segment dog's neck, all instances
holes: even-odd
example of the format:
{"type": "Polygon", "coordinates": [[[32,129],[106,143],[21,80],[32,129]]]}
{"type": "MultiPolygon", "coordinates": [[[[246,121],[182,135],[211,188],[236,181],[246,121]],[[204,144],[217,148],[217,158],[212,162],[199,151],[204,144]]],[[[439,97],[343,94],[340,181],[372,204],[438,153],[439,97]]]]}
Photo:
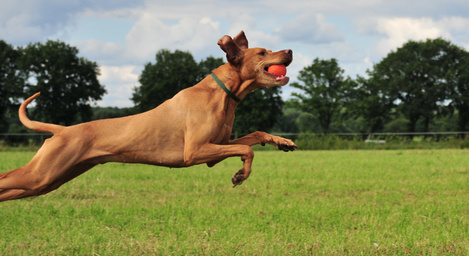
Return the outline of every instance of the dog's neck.
{"type": "Polygon", "coordinates": [[[211,73],[211,75],[216,82],[228,95],[228,96],[234,100],[239,103],[241,100],[235,95],[225,86],[223,82],[221,82],[217,76],[213,73],[211,73]]]}
{"type": "MultiPolygon", "coordinates": [[[[225,63],[227,64],[221,66],[212,72],[217,76],[230,92],[234,94],[238,99],[242,100],[247,94],[256,89],[255,83],[255,79],[243,80],[239,72],[232,67],[229,63],[225,63]]],[[[218,88],[222,91],[224,89],[218,88]]],[[[215,83],[216,87],[218,85],[215,83]]]]}

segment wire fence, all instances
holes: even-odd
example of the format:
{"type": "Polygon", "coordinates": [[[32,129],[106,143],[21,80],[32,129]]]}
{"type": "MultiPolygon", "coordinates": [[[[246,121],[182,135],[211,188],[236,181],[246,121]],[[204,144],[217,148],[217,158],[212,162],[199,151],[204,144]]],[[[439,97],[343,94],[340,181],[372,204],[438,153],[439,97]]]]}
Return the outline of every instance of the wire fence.
{"type": "Polygon", "coordinates": [[[46,133],[0,133],[0,145],[12,146],[31,145],[42,145],[44,141],[52,136],[52,134],[46,133]]]}
{"type": "MultiPolygon", "coordinates": [[[[463,139],[465,138],[469,139],[469,131],[452,131],[448,132],[387,132],[365,133],[329,133],[327,134],[319,133],[271,133],[271,134],[288,138],[292,139],[296,139],[300,136],[322,137],[331,136],[339,137],[345,139],[353,139],[362,138],[364,141],[369,140],[383,140],[400,137],[405,138],[411,138],[418,137],[439,139],[450,138],[459,138],[463,139]]],[[[249,133],[243,134],[232,134],[232,138],[242,137],[249,133]]]]}

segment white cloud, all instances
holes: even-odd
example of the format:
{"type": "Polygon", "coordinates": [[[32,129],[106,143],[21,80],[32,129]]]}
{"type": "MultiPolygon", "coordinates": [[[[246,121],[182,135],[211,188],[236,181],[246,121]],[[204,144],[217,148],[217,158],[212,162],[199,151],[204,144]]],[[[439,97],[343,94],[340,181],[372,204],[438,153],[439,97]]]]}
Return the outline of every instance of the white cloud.
{"type": "Polygon", "coordinates": [[[107,91],[107,93],[103,98],[101,102],[97,103],[101,105],[104,101],[106,106],[130,107],[133,106],[133,102],[130,99],[132,95],[134,86],[137,86],[139,75],[144,67],[136,66],[101,66],[100,69],[100,73],[99,79],[100,83],[104,85],[107,91]]]}
{"type": "Polygon", "coordinates": [[[144,14],[127,35],[126,38],[126,54],[130,57],[142,60],[148,59],[148,56],[153,56],[159,49],[168,49],[173,50],[177,49],[195,52],[202,52],[207,51],[207,48],[213,48],[221,34],[218,22],[214,21],[207,17],[203,17],[199,19],[191,18],[183,18],[175,24],[166,24],[156,16],[149,12],[144,14]]]}
{"type": "Polygon", "coordinates": [[[245,30],[248,31],[253,30],[257,25],[257,19],[248,13],[241,13],[236,17],[229,17],[231,26],[230,27],[227,34],[231,35],[235,36],[234,35],[238,34],[241,30],[245,30]]]}
{"type": "Polygon", "coordinates": [[[290,48],[294,51],[294,60],[288,72],[293,82],[300,70],[311,63],[317,57],[324,59],[336,58],[349,75],[363,74],[366,69],[390,52],[409,40],[424,40],[428,38],[443,37],[455,44],[469,48],[469,2],[460,0],[436,1],[405,1],[359,0],[355,1],[335,0],[296,0],[288,2],[280,0],[227,1],[209,0],[189,1],[185,0],[163,1],[144,0],[130,1],[100,1],[17,0],[13,1],[0,1],[0,38],[10,44],[19,45],[50,39],[59,39],[78,47],[80,55],[99,64],[102,71],[100,80],[110,92],[100,104],[107,105],[129,106],[133,86],[138,85],[138,76],[146,62],[153,61],[157,51],[163,48],[190,51],[198,61],[208,56],[224,57],[224,54],[216,44],[218,39],[225,34],[234,36],[241,30],[245,31],[252,47],[263,47],[274,50],[290,48]]]}
{"type": "Polygon", "coordinates": [[[448,34],[439,27],[432,19],[426,18],[415,19],[409,18],[394,18],[390,19],[379,19],[376,25],[376,30],[381,34],[387,36],[379,42],[376,47],[378,51],[384,54],[401,46],[408,40],[424,40],[428,38],[434,38],[442,36],[448,36],[448,34]]]}
{"type": "Polygon", "coordinates": [[[69,21],[67,13],[59,12],[55,15],[52,15],[51,10],[48,10],[42,7],[39,2],[31,2],[27,5],[23,5],[22,1],[12,1],[6,5],[4,0],[0,5],[0,38],[8,38],[9,43],[18,44],[26,44],[32,41],[39,41],[45,38],[45,36],[56,32],[64,27],[69,21]]]}
{"type": "Polygon", "coordinates": [[[99,65],[119,65],[134,64],[134,62],[131,62],[130,59],[125,59],[123,55],[126,51],[125,46],[121,44],[113,42],[106,42],[94,39],[90,39],[82,41],[75,41],[70,44],[75,46],[80,50],[80,54],[91,60],[95,61],[97,60],[99,65]],[[93,58],[89,58],[90,55],[93,58]]]}
{"type": "Polygon", "coordinates": [[[375,44],[373,52],[374,56],[378,56],[383,57],[393,50],[395,50],[409,40],[420,41],[428,39],[433,39],[439,37],[449,40],[456,44],[461,43],[466,46],[469,39],[469,31],[466,29],[469,25],[469,19],[458,17],[449,17],[438,20],[426,17],[422,18],[398,17],[382,18],[371,17],[362,19],[357,22],[358,30],[362,35],[367,34],[376,34],[382,38],[375,44]]]}
{"type": "Polygon", "coordinates": [[[342,36],[337,26],[328,22],[323,14],[318,14],[304,13],[291,20],[287,21],[278,33],[284,41],[297,42],[308,44],[324,44],[334,42],[342,41],[345,39],[343,35],[342,36]]]}
{"type": "Polygon", "coordinates": [[[140,5],[142,0],[130,1],[95,1],[91,0],[77,1],[38,0],[37,0],[17,0],[13,1],[0,1],[0,38],[7,39],[9,43],[16,45],[25,45],[32,42],[44,41],[51,36],[63,33],[65,28],[74,26],[76,17],[91,10],[95,13],[99,13],[103,15],[110,13],[114,15],[124,16],[118,10],[124,10],[131,6],[135,7],[140,5]]]}

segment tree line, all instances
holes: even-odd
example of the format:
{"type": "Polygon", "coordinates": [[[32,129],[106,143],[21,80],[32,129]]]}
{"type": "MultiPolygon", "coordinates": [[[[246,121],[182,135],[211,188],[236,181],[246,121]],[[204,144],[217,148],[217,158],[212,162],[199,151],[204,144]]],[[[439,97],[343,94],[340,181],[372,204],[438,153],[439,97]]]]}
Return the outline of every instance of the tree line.
{"type": "MultiPolygon", "coordinates": [[[[296,82],[289,84],[299,90],[285,102],[280,98],[281,88],[260,89],[248,95],[237,108],[234,132],[242,134],[258,130],[299,133],[304,132],[322,133],[341,132],[389,132],[464,131],[469,128],[469,53],[462,48],[438,37],[424,41],[409,41],[388,55],[366,72],[366,76],[348,77],[335,59],[315,59],[312,64],[301,70],[296,82]]],[[[0,132],[24,132],[16,117],[18,106],[23,100],[38,91],[42,92],[29,114],[35,120],[66,125],[97,119],[123,116],[152,109],[181,90],[193,85],[201,80],[224,62],[222,58],[209,57],[197,63],[190,52],[162,50],[156,53],[154,61],[146,64],[139,78],[139,84],[128,97],[135,103],[133,108],[98,108],[93,105],[106,93],[105,86],[98,81],[99,69],[97,63],[78,56],[78,49],[59,41],[30,44],[24,47],[14,47],[0,40],[0,132]]]]}
{"type": "Polygon", "coordinates": [[[294,87],[300,89],[302,93],[295,93],[289,105],[310,114],[310,127],[314,127],[314,122],[318,123],[320,127],[316,132],[327,133],[335,129],[350,132],[418,132],[441,131],[467,131],[469,127],[469,53],[463,49],[440,38],[423,41],[409,41],[396,50],[391,52],[371,69],[367,71],[367,77],[359,76],[354,79],[344,76],[344,70],[340,68],[336,59],[325,60],[315,59],[312,65],[304,68],[298,78],[299,82],[290,84],[294,87]]]}
{"type": "Polygon", "coordinates": [[[35,102],[35,106],[30,114],[35,119],[58,124],[71,125],[78,119],[85,120],[91,120],[93,113],[90,102],[100,100],[106,91],[103,85],[98,81],[99,69],[97,63],[78,56],[78,49],[62,42],[52,41],[30,44],[25,47],[13,47],[0,39],[0,132],[17,132],[19,125],[15,118],[19,104],[26,98],[37,92],[43,93],[35,102]]]}

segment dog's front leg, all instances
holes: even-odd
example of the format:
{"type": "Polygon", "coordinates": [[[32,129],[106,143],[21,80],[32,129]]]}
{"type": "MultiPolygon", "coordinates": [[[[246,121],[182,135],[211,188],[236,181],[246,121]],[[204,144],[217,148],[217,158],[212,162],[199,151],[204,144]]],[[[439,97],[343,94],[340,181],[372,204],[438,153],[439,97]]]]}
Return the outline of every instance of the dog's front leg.
{"type": "MultiPolygon", "coordinates": [[[[228,145],[244,145],[248,146],[259,145],[265,146],[263,145],[268,144],[275,146],[278,149],[286,152],[291,151],[298,149],[298,146],[292,141],[288,139],[273,135],[263,132],[258,131],[234,140],[228,142],[228,145]]],[[[225,158],[214,161],[207,162],[208,167],[212,167],[221,161],[225,159],[225,158]]]]}
{"type": "Polygon", "coordinates": [[[241,185],[243,181],[247,179],[250,176],[252,163],[254,157],[254,153],[252,149],[248,146],[244,145],[220,145],[208,143],[201,146],[198,146],[194,144],[190,145],[186,145],[184,151],[184,159],[185,165],[189,166],[198,164],[218,162],[223,160],[229,157],[240,156],[243,163],[243,168],[241,169],[232,176],[232,182],[234,186],[241,185]]]}
{"type": "Polygon", "coordinates": [[[273,135],[263,132],[258,131],[242,137],[228,142],[231,145],[245,145],[249,146],[256,145],[260,144],[261,145],[269,144],[277,148],[286,152],[291,151],[298,149],[298,146],[292,141],[288,139],[273,135]]]}

